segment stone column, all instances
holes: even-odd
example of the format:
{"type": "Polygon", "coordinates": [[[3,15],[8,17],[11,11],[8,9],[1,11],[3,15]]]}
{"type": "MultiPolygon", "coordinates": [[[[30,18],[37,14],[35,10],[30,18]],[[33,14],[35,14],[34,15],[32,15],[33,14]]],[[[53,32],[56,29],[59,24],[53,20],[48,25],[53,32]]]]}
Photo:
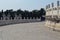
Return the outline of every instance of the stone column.
{"type": "Polygon", "coordinates": [[[17,20],[17,15],[15,13],[15,20],[17,20]]]}
{"type": "Polygon", "coordinates": [[[10,20],[10,13],[8,13],[8,17],[7,15],[8,20],[10,20]]]}
{"type": "Polygon", "coordinates": [[[3,14],[3,20],[5,20],[5,16],[6,17],[4,13],[3,14]]]}

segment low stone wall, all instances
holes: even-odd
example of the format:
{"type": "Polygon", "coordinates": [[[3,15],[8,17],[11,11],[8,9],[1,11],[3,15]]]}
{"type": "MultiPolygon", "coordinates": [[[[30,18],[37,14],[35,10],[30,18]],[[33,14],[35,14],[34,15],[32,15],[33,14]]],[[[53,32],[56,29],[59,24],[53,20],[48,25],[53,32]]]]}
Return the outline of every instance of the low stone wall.
{"type": "Polygon", "coordinates": [[[21,23],[25,23],[36,22],[40,22],[40,19],[22,19],[18,20],[0,20],[0,26],[5,25],[14,24],[21,23]]]}
{"type": "Polygon", "coordinates": [[[49,28],[50,29],[54,29],[60,31],[60,23],[50,22],[52,21],[46,21],[45,26],[49,28]]]}

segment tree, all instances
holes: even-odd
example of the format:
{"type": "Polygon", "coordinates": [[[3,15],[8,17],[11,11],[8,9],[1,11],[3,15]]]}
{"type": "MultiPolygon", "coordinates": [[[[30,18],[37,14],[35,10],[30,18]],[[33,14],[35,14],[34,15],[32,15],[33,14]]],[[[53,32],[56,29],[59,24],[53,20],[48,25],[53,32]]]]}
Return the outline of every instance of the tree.
{"type": "Polygon", "coordinates": [[[32,16],[36,19],[38,16],[38,10],[33,10],[32,12],[32,16]]]}
{"type": "Polygon", "coordinates": [[[0,13],[0,21],[2,17],[3,20],[3,9],[0,13]]]}
{"type": "Polygon", "coordinates": [[[5,14],[5,16],[8,16],[9,13],[10,17],[11,20],[11,18],[14,19],[15,15],[15,13],[18,17],[22,17],[23,20],[25,16],[25,18],[26,20],[28,16],[29,20],[31,17],[32,19],[35,18],[35,20],[38,16],[39,19],[40,17],[42,21],[43,20],[45,19],[44,15],[45,17],[46,11],[45,12],[44,8],[39,9],[41,10],[35,10],[29,11],[27,10],[23,11],[20,9],[19,9],[15,11],[12,10],[14,9],[7,10],[3,12],[3,9],[0,13],[0,20],[2,16],[3,18],[3,14],[5,14]]]}
{"type": "Polygon", "coordinates": [[[11,18],[14,19],[15,15],[14,11],[12,10],[14,9],[9,9],[11,10],[8,10],[8,12],[10,15],[10,20],[11,18]]]}
{"type": "Polygon", "coordinates": [[[46,13],[47,12],[43,9],[45,8],[41,8],[40,12],[41,16],[40,14],[41,18],[41,21],[44,21],[45,19],[45,17],[44,17],[46,13]]]}
{"type": "Polygon", "coordinates": [[[5,16],[8,16],[9,10],[7,10],[4,12],[5,16]]]}
{"type": "Polygon", "coordinates": [[[17,16],[20,16],[18,15],[23,13],[24,12],[20,9],[18,9],[17,12],[17,16]]]}
{"type": "Polygon", "coordinates": [[[28,16],[29,18],[29,13],[30,15],[29,11],[25,10],[24,12],[24,16],[26,20],[27,18],[28,16]]]}

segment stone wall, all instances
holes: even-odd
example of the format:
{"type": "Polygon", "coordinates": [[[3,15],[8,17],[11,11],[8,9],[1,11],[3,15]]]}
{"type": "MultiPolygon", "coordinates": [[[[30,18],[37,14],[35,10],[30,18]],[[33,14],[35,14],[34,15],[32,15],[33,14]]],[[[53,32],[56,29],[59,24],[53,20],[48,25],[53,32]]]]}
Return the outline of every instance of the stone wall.
{"type": "Polygon", "coordinates": [[[9,20],[0,20],[0,26],[12,24],[23,23],[27,23],[36,22],[40,22],[40,19],[19,19],[11,20],[13,19],[9,20]]]}

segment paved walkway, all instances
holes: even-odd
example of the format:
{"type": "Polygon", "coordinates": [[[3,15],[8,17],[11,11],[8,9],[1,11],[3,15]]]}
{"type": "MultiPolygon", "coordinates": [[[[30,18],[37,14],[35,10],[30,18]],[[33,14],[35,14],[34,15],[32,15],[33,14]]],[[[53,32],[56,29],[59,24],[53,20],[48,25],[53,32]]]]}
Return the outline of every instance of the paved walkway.
{"type": "Polygon", "coordinates": [[[5,26],[0,27],[0,40],[60,40],[60,32],[53,31],[48,29],[48,28],[44,26],[44,22],[39,22],[37,23],[30,23],[18,24],[5,26]]]}

